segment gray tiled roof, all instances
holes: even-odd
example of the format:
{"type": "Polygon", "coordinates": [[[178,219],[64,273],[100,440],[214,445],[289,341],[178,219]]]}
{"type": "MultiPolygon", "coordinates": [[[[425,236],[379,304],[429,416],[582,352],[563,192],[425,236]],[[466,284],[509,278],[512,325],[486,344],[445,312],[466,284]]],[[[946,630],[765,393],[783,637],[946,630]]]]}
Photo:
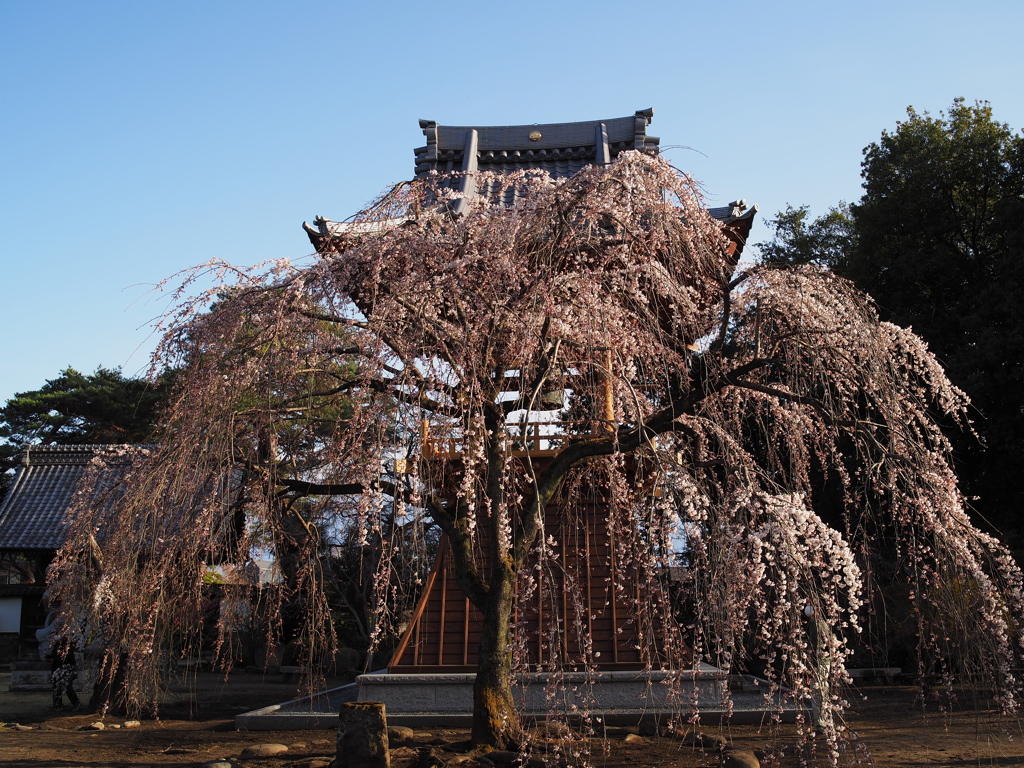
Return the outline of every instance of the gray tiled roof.
{"type": "Polygon", "coordinates": [[[751,220],[759,210],[757,205],[748,208],[746,200],[742,199],[733,202],[726,206],[708,208],[707,211],[711,217],[720,221],[728,225],[733,225],[744,221],[751,220]]]}
{"type": "Polygon", "coordinates": [[[610,119],[565,123],[510,126],[442,126],[433,121],[419,121],[427,140],[427,145],[415,150],[416,162],[415,174],[418,179],[432,172],[470,171],[471,158],[467,162],[467,149],[475,145],[475,160],[478,171],[491,170],[506,173],[515,170],[529,169],[546,170],[552,177],[561,178],[571,176],[586,165],[613,161],[623,150],[634,149],[658,152],[659,138],[646,135],[646,128],[654,114],[652,109],[638,111],[632,116],[610,119]]]}
{"type": "Polygon", "coordinates": [[[41,446],[26,450],[9,491],[0,504],[0,550],[55,550],[61,546],[65,532],[63,520],[79,481],[85,473],[88,464],[96,454],[114,447],[105,445],[73,445],[69,446],[41,446]]]}
{"type": "MultiPolygon", "coordinates": [[[[421,120],[420,124],[427,141],[426,146],[415,149],[415,177],[422,178],[434,173],[456,173],[444,184],[460,191],[461,197],[454,207],[460,213],[471,197],[482,196],[499,205],[513,206],[524,192],[522,187],[480,177],[480,171],[504,175],[520,171],[545,171],[553,178],[569,178],[588,165],[611,163],[625,150],[639,150],[657,154],[661,140],[645,132],[653,117],[653,109],[646,109],[627,117],[566,123],[507,126],[442,126],[433,121],[421,120]]],[[[314,221],[315,227],[303,222],[303,227],[317,250],[330,249],[332,238],[343,235],[373,235],[365,223],[335,222],[318,216],[314,221]]],[[[751,226],[758,206],[747,207],[743,200],[722,207],[710,208],[709,214],[731,228],[740,253],[751,226]]]]}
{"type": "Polygon", "coordinates": [[[653,109],[639,110],[632,116],[611,119],[564,123],[509,126],[442,126],[433,121],[419,121],[428,144],[415,150],[416,161],[415,174],[418,179],[433,173],[461,172],[466,174],[453,183],[466,198],[481,195],[506,206],[513,206],[523,191],[515,186],[508,187],[499,195],[499,184],[493,181],[479,186],[473,176],[478,172],[491,172],[504,175],[519,171],[545,171],[553,178],[569,178],[587,165],[611,163],[622,151],[633,149],[657,153],[660,140],[645,133],[653,115],[653,109]]]}

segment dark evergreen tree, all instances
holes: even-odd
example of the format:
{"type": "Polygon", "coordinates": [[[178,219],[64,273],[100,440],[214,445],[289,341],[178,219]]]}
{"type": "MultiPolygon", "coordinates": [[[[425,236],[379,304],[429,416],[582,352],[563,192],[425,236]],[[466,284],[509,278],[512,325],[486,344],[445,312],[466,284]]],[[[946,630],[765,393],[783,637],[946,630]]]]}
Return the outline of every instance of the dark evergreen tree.
{"type": "Polygon", "coordinates": [[[135,443],[149,441],[158,408],[166,392],[167,376],[155,384],[140,378],[126,378],[119,369],[110,369],[100,366],[91,374],[82,374],[70,366],[37,390],[16,393],[0,410],[0,474],[15,466],[17,454],[30,445],[104,443],[135,443]]]}
{"type": "Polygon", "coordinates": [[[811,264],[833,270],[844,263],[856,236],[849,204],[841,203],[813,221],[809,220],[809,206],[794,207],[789,205],[767,224],[775,230],[775,237],[771,242],[760,244],[761,260],[773,266],[793,266],[811,264]]]}
{"type": "Polygon", "coordinates": [[[858,203],[830,210],[826,215],[810,222],[807,209],[788,207],[773,220],[777,237],[762,247],[765,260],[775,264],[817,263],[849,278],[875,299],[883,318],[918,332],[946,367],[951,380],[972,397],[980,441],[972,436],[954,436],[964,489],[975,500],[976,517],[1003,534],[1019,556],[1024,553],[1024,526],[1017,512],[1024,503],[1024,491],[1017,480],[1024,463],[1024,320],[1017,293],[1024,277],[1024,137],[996,119],[988,102],[967,103],[957,98],[948,111],[936,117],[909,109],[907,118],[865,149],[862,170],[864,194],[858,203]]]}

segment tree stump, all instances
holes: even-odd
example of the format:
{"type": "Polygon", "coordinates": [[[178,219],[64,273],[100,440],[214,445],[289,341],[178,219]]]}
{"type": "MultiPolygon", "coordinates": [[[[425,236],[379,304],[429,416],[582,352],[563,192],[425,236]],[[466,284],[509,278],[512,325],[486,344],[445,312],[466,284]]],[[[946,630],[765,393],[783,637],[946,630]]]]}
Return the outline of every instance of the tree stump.
{"type": "Polygon", "coordinates": [[[390,757],[385,705],[380,702],[355,702],[342,704],[340,708],[336,748],[335,768],[390,768],[390,757]]]}

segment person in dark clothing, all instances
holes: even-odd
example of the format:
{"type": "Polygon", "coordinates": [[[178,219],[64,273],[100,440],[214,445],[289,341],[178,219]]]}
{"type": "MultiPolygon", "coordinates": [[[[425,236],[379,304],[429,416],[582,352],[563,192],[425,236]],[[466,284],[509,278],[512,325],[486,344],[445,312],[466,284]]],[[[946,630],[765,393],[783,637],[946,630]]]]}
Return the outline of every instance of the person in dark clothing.
{"type": "Polygon", "coordinates": [[[72,712],[81,709],[81,703],[73,687],[73,683],[77,676],[76,659],[72,639],[58,636],[54,638],[51,655],[51,675],[53,702],[53,709],[63,709],[63,697],[66,693],[72,712]]]}

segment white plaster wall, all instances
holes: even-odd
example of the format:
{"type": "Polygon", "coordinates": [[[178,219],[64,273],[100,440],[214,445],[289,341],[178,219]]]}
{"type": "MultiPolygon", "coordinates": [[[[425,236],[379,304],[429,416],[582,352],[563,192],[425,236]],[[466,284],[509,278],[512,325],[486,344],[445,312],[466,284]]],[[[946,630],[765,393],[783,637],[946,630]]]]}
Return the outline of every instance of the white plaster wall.
{"type": "Polygon", "coordinates": [[[0,633],[15,633],[20,632],[20,623],[22,603],[22,597],[8,597],[4,598],[0,598],[0,633]]]}

